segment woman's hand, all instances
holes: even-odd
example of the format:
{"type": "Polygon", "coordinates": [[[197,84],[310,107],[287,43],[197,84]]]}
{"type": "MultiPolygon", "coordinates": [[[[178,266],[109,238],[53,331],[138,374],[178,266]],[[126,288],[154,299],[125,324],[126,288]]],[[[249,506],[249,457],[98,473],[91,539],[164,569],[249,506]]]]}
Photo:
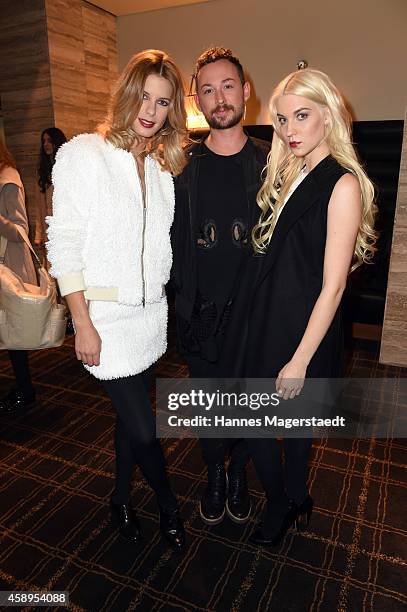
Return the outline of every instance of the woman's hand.
{"type": "Polygon", "coordinates": [[[82,361],[83,364],[91,366],[98,366],[100,363],[101,341],[99,334],[91,322],[90,322],[85,325],[76,325],[75,346],[76,355],[78,360],[82,361]]]}
{"type": "Polygon", "coordinates": [[[280,371],[276,380],[276,389],[279,395],[285,400],[292,399],[300,394],[302,387],[303,389],[307,367],[306,363],[294,358],[286,364],[280,371]]]}
{"type": "Polygon", "coordinates": [[[66,300],[68,307],[72,317],[75,329],[75,348],[77,359],[86,365],[93,366],[98,366],[100,363],[101,339],[90,318],[87,304],[84,298],[84,291],[80,291],[69,293],[64,296],[66,300]]]}

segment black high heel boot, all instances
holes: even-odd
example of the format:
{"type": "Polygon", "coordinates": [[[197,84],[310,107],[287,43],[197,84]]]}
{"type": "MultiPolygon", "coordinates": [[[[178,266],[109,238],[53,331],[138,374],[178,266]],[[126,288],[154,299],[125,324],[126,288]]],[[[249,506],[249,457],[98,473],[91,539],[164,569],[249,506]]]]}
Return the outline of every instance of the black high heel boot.
{"type": "Polygon", "coordinates": [[[309,494],[298,508],[298,513],[297,517],[295,521],[296,531],[303,531],[308,527],[312,513],[313,509],[313,500],[309,494]]]}
{"type": "Polygon", "coordinates": [[[120,534],[128,540],[134,543],[139,542],[142,538],[139,522],[135,511],[130,502],[127,504],[116,504],[111,497],[110,501],[111,517],[112,523],[118,527],[120,534]]]}
{"type": "Polygon", "coordinates": [[[164,538],[171,547],[176,550],[180,550],[185,544],[185,532],[178,507],[174,510],[166,510],[159,506],[160,526],[161,533],[164,538]]]}
{"type": "Polygon", "coordinates": [[[274,547],[278,545],[283,539],[287,532],[296,522],[298,515],[298,505],[291,499],[286,513],[283,518],[279,529],[275,535],[271,536],[266,535],[262,525],[259,526],[249,538],[249,542],[257,545],[274,547]]]}

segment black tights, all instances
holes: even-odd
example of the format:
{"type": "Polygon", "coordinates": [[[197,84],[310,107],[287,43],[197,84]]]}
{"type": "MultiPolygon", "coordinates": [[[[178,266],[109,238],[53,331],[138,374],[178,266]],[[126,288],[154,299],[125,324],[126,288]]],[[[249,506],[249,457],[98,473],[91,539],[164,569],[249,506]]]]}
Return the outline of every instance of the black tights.
{"type": "Polygon", "coordinates": [[[130,497],[132,472],[135,465],[138,465],[146,480],[156,494],[159,506],[170,511],[178,507],[177,501],[170,487],[166,472],[166,465],[161,445],[155,434],[155,421],[148,395],[148,389],[151,378],[151,369],[143,373],[123,378],[101,381],[110,397],[117,414],[115,433],[116,467],[116,483],[113,499],[114,503],[127,504],[130,497]]]}
{"type": "Polygon", "coordinates": [[[16,380],[17,389],[22,392],[24,396],[29,397],[33,395],[34,391],[31,380],[29,368],[28,356],[28,352],[24,350],[9,350],[8,353],[16,380]]]}
{"type": "Polygon", "coordinates": [[[282,444],[275,439],[268,438],[246,439],[259,479],[265,491],[269,507],[285,507],[291,498],[300,505],[308,494],[307,487],[308,461],[312,442],[311,438],[287,438],[283,440],[285,463],[285,468],[283,472],[282,459],[282,444]]]}

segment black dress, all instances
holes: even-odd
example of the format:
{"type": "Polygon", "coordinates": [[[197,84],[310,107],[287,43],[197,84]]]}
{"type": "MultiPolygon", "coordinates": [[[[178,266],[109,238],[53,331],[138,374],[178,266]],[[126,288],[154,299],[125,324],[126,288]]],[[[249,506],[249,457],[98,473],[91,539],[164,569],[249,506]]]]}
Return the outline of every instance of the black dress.
{"type": "MultiPolygon", "coordinates": [[[[291,360],[301,340],[322,287],[325,245],[327,230],[327,216],[329,200],[336,183],[347,172],[332,156],[327,156],[312,171],[308,173],[286,202],[276,225],[270,245],[266,254],[251,257],[243,274],[232,322],[234,333],[228,334],[231,340],[224,350],[228,363],[234,359],[233,375],[237,377],[276,377],[283,366],[291,360]]],[[[330,327],[307,368],[307,377],[333,377],[341,375],[343,345],[340,309],[338,309],[330,327]]]]}
{"type": "MultiPolygon", "coordinates": [[[[239,377],[262,378],[276,378],[279,372],[292,358],[303,336],[314,306],[322,287],[325,245],[326,241],[328,204],[336,183],[347,171],[339,165],[333,157],[327,156],[313,170],[308,173],[287,201],[277,222],[267,254],[252,257],[242,281],[246,286],[239,293],[241,299],[235,310],[233,343],[228,346],[229,355],[235,355],[235,375],[239,377]]],[[[284,439],[285,465],[285,475],[282,470],[280,445],[274,438],[247,439],[258,475],[267,494],[269,526],[269,532],[278,527],[276,517],[283,515],[290,498],[301,504],[307,494],[307,465],[311,443],[310,439],[284,439]]],[[[334,377],[342,375],[342,328],[339,308],[324,338],[307,368],[306,377],[334,377]]]]}

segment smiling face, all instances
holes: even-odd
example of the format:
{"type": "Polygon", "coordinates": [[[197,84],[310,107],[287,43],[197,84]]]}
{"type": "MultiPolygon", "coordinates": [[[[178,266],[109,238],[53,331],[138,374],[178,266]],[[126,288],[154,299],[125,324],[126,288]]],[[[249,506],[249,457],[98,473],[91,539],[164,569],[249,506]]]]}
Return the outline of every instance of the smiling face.
{"type": "Polygon", "coordinates": [[[329,154],[329,149],[325,140],[326,130],[329,120],[328,110],[307,98],[292,94],[285,94],[276,99],[277,123],[277,130],[278,134],[296,157],[305,158],[307,165],[312,167],[327,155],[329,154]]]}
{"type": "Polygon", "coordinates": [[[164,124],[168,116],[169,109],[173,94],[173,89],[171,83],[166,79],[156,74],[150,74],[146,79],[144,87],[143,99],[142,104],[136,119],[133,124],[133,128],[137,135],[143,138],[150,138],[156,134],[164,124]]]}
{"type": "Polygon", "coordinates": [[[42,143],[43,149],[46,154],[47,155],[52,156],[54,153],[54,146],[52,141],[48,133],[46,132],[45,132],[42,137],[42,143]]]}
{"type": "Polygon", "coordinates": [[[222,59],[217,61],[204,65],[199,72],[197,78],[197,103],[210,127],[214,129],[228,129],[238,124],[241,120],[243,116],[245,103],[248,99],[250,94],[250,87],[249,83],[242,84],[240,80],[238,71],[235,65],[228,60],[222,59]]]}

